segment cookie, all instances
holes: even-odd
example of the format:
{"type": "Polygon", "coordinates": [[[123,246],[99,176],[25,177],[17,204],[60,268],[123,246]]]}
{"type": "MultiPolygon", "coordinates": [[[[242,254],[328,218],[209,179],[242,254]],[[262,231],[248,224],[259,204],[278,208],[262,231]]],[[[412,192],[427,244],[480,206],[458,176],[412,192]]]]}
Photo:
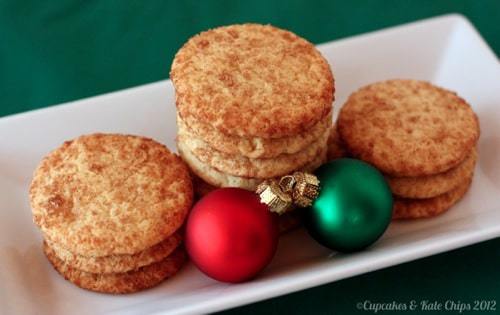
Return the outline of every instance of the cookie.
{"type": "Polygon", "coordinates": [[[45,243],[43,247],[45,254],[55,270],[63,276],[67,280],[84,289],[104,293],[122,294],[135,292],[156,286],[166,279],[176,274],[182,266],[185,260],[185,253],[183,248],[179,248],[166,258],[160,261],[140,268],[136,270],[123,273],[100,274],[90,273],[76,269],[72,267],[57,257],[52,249],[45,243]]]}
{"type": "Polygon", "coordinates": [[[68,141],[44,158],[36,170],[30,189],[30,200],[34,221],[40,228],[47,239],[75,254],[86,256],[133,255],[157,244],[173,234],[183,223],[192,203],[193,197],[192,184],[188,168],[183,161],[158,142],[143,137],[113,134],[92,134],[68,141]]]}
{"type": "Polygon", "coordinates": [[[422,81],[408,80],[391,80],[372,84],[362,88],[351,95],[339,113],[338,128],[341,138],[352,155],[370,163],[386,174],[397,177],[417,177],[444,172],[456,166],[465,159],[477,142],[479,135],[479,125],[477,117],[467,103],[455,93],[422,81]]]}
{"type": "Polygon", "coordinates": [[[192,37],[177,53],[173,61],[170,74],[176,93],[176,105],[180,116],[189,126],[191,120],[208,123],[220,133],[242,137],[282,138],[306,132],[331,112],[334,90],[334,79],[328,63],[318,50],[308,41],[290,32],[269,25],[243,24],[216,28],[192,37]]]}
{"type": "Polygon", "coordinates": [[[345,148],[345,145],[343,144],[338,132],[337,129],[336,125],[331,128],[331,129],[327,144],[327,160],[329,161],[348,156],[348,154],[345,148]]]}
{"type": "Polygon", "coordinates": [[[273,158],[257,159],[253,159],[236,155],[229,155],[212,148],[203,141],[197,138],[191,137],[185,134],[180,130],[177,138],[177,142],[182,144],[184,150],[188,150],[202,163],[210,166],[215,169],[226,174],[240,177],[263,178],[270,178],[290,173],[303,167],[315,158],[325,150],[329,133],[329,128],[325,133],[318,139],[303,150],[293,154],[282,154],[273,158]]]}
{"type": "MultiPolygon", "coordinates": [[[[244,177],[227,174],[216,169],[207,164],[203,163],[194,156],[189,149],[186,148],[183,142],[179,141],[177,143],[178,151],[182,158],[189,166],[193,173],[211,185],[218,187],[238,187],[249,190],[254,190],[262,182],[263,178],[244,177]]],[[[320,166],[326,161],[326,154],[327,148],[325,145],[321,152],[316,155],[312,161],[302,167],[300,170],[312,172],[320,166]]],[[[287,175],[287,172],[282,174],[277,174],[277,176],[287,175]]]]}
{"type": "Polygon", "coordinates": [[[471,184],[472,178],[466,178],[459,186],[448,192],[432,198],[422,199],[411,199],[396,197],[394,198],[393,215],[393,219],[413,219],[431,217],[435,216],[444,212],[454,205],[456,203],[464,196],[471,184]]]}
{"type": "Polygon", "coordinates": [[[107,273],[121,273],[139,269],[141,267],[161,261],[171,254],[182,242],[182,235],[178,232],[176,232],[165,240],[153,246],[133,255],[116,255],[96,257],[88,257],[75,254],[61,247],[57,244],[48,242],[47,243],[57,257],[73,268],[78,269],[85,272],[102,274],[107,273]]]}
{"type": "Polygon", "coordinates": [[[290,136],[278,138],[247,137],[247,138],[229,135],[219,132],[208,124],[191,118],[188,125],[177,115],[178,133],[183,133],[192,138],[198,138],[204,141],[211,147],[221,152],[231,155],[238,155],[249,158],[271,158],[276,157],[282,154],[294,154],[304,149],[319,138],[331,127],[332,121],[331,113],[305,132],[290,136]]]}
{"type": "Polygon", "coordinates": [[[418,199],[423,198],[431,198],[445,193],[452,190],[463,182],[464,178],[470,178],[474,170],[477,157],[476,150],[473,148],[472,152],[468,155],[464,161],[457,166],[445,172],[432,175],[417,177],[395,177],[385,176],[393,193],[398,196],[408,198],[414,198],[418,199]]]}

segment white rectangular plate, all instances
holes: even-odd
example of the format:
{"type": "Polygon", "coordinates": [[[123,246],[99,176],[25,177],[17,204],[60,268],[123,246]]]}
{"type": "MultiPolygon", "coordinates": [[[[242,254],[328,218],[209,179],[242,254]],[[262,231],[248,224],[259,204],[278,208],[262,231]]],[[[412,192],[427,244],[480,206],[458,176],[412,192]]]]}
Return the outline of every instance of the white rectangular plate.
{"type": "Polygon", "coordinates": [[[392,78],[407,78],[424,79],[456,91],[472,104],[480,119],[482,133],[479,144],[479,159],[473,184],[466,197],[449,212],[434,219],[393,223],[382,239],[369,249],[356,254],[342,255],[330,252],[316,243],[300,230],[282,237],[277,255],[270,266],[256,280],[236,285],[223,284],[209,279],[189,264],[175,277],[156,288],[135,294],[116,296],[93,293],[80,289],[66,281],[54,271],[42,254],[40,234],[32,222],[27,192],[32,172],[42,157],[65,140],[87,133],[98,132],[114,132],[143,135],[157,139],[173,149],[176,130],[175,123],[174,92],[169,80],[123,91],[0,119],[0,314],[7,314],[170,314],[206,313],[242,305],[412,260],[500,236],[500,107],[500,66],[494,54],[467,20],[458,15],[450,15],[324,44],[318,47],[333,66],[337,86],[336,111],[349,94],[361,86],[376,81],[392,78]]]}

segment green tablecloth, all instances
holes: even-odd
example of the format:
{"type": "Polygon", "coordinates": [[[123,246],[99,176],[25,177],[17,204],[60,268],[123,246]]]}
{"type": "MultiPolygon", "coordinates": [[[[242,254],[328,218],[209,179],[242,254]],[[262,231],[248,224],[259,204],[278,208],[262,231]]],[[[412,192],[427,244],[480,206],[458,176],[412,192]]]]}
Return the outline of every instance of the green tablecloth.
{"type": "MultiPolygon", "coordinates": [[[[243,2],[239,1],[89,1],[38,1],[2,0],[0,6],[0,116],[11,114],[134,86],[167,78],[174,53],[188,37],[202,30],[220,25],[249,21],[272,24],[292,30],[315,43],[319,43],[423,18],[453,12],[460,12],[470,19],[498,55],[500,51],[500,1],[315,1],[302,1],[274,2],[263,0],[243,2]]],[[[384,302],[406,302],[412,300],[447,301],[500,300],[500,239],[469,247],[345,280],[229,311],[227,313],[333,314],[373,313],[356,309],[356,304],[365,300],[384,302]]]]}

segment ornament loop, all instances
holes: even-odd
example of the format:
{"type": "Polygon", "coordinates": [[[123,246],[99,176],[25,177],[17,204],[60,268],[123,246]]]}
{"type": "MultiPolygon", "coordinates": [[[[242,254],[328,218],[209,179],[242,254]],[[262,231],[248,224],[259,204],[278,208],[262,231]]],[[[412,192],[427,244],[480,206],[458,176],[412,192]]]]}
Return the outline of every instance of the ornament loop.
{"type": "Polygon", "coordinates": [[[279,185],[283,192],[288,193],[292,193],[295,185],[296,184],[296,180],[294,176],[292,175],[286,175],[282,177],[281,177],[279,181],[279,185]]]}

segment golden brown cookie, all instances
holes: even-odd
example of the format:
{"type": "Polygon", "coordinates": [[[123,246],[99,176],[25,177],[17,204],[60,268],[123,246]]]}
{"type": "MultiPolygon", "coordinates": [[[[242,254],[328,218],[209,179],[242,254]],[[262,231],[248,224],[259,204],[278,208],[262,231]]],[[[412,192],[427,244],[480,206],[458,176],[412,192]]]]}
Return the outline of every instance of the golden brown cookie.
{"type": "Polygon", "coordinates": [[[229,135],[219,132],[206,123],[192,119],[189,126],[177,115],[178,134],[184,134],[189,137],[201,139],[211,147],[221,152],[231,155],[238,155],[249,158],[271,158],[276,157],[282,154],[294,154],[304,149],[319,138],[331,127],[332,121],[331,113],[321,120],[315,125],[305,132],[290,136],[278,138],[247,137],[247,138],[229,135]]]}
{"type": "Polygon", "coordinates": [[[202,140],[185,134],[180,129],[177,139],[179,145],[183,146],[183,150],[188,150],[201,162],[226,174],[240,177],[263,178],[268,178],[290,173],[305,166],[316,158],[320,154],[325,151],[329,134],[329,128],[321,137],[302,150],[293,154],[282,154],[273,158],[264,158],[254,159],[236,155],[229,155],[219,151],[211,147],[202,140]]]}
{"type": "Polygon", "coordinates": [[[266,138],[254,137],[246,138],[235,136],[227,135],[216,130],[209,125],[199,121],[192,121],[193,125],[189,126],[177,115],[177,128],[179,134],[184,134],[188,137],[201,139],[211,147],[216,149],[221,152],[231,155],[240,155],[240,156],[254,159],[259,158],[271,158],[276,157],[282,154],[294,154],[304,149],[321,137],[330,127],[332,123],[332,118],[331,113],[305,132],[288,137],[276,138],[266,138]]]}
{"type": "Polygon", "coordinates": [[[150,288],[159,284],[166,279],[176,274],[182,266],[185,260],[185,253],[183,248],[179,248],[166,258],[160,261],[140,268],[136,270],[123,273],[99,274],[85,272],[72,267],[57,257],[52,249],[46,243],[45,242],[43,248],[48,259],[55,269],[67,280],[84,289],[99,292],[117,294],[131,293],[150,288]]]}
{"type": "MultiPolygon", "coordinates": [[[[195,175],[203,179],[203,180],[211,185],[218,187],[238,187],[250,190],[254,190],[262,182],[263,178],[244,177],[227,174],[216,169],[205,163],[203,163],[194,156],[189,149],[185,148],[183,142],[177,141],[177,146],[179,153],[195,175]]],[[[317,154],[314,160],[303,166],[300,170],[311,172],[313,171],[323,164],[326,160],[326,155],[327,147],[324,146],[323,150],[317,154]]],[[[276,175],[279,176],[286,175],[286,173],[276,175]]]]}
{"type": "Polygon", "coordinates": [[[474,170],[477,156],[475,148],[473,148],[471,153],[466,158],[466,159],[457,166],[445,172],[432,175],[417,177],[395,177],[385,176],[393,193],[398,196],[406,198],[414,198],[418,199],[425,198],[429,198],[437,196],[452,190],[463,182],[465,178],[470,178],[474,170]]]}
{"type": "Polygon", "coordinates": [[[337,127],[335,124],[331,129],[327,145],[328,145],[327,158],[328,161],[334,160],[339,158],[346,157],[348,154],[345,148],[345,146],[340,138],[338,132],[337,127]]]}
{"type": "Polygon", "coordinates": [[[466,178],[459,186],[448,192],[432,198],[422,199],[409,199],[397,197],[394,198],[393,219],[413,219],[430,217],[435,216],[444,212],[454,205],[456,203],[464,196],[471,184],[472,178],[466,178]]]}
{"type": "Polygon", "coordinates": [[[372,164],[386,174],[398,177],[416,177],[444,172],[458,165],[471,151],[479,138],[479,125],[477,117],[467,103],[455,93],[435,86],[427,82],[411,80],[392,80],[375,83],[362,88],[350,96],[340,113],[338,121],[339,133],[350,154],[372,164]]]}
{"type": "Polygon", "coordinates": [[[124,254],[132,255],[161,242],[176,231],[182,224],[191,206],[193,197],[192,184],[188,168],[180,158],[172,153],[163,145],[153,140],[141,137],[113,134],[94,134],[83,136],[67,142],[44,158],[35,172],[30,189],[30,198],[34,221],[40,228],[46,238],[73,253],[85,256],[104,256],[124,254]]]}
{"type": "Polygon", "coordinates": [[[243,24],[216,28],[192,37],[178,52],[173,61],[170,75],[176,92],[176,104],[180,116],[189,126],[191,120],[208,123],[219,132],[242,137],[280,138],[296,135],[307,131],[330,113],[333,99],[334,85],[333,75],[327,62],[318,50],[308,41],[290,32],[269,25],[243,24]]]}
{"type": "Polygon", "coordinates": [[[161,261],[171,254],[182,242],[182,235],[178,232],[176,232],[165,240],[153,246],[133,255],[116,255],[96,257],[90,257],[74,254],[54,243],[47,242],[57,257],[73,268],[92,273],[121,273],[135,270],[147,265],[161,261]]]}

